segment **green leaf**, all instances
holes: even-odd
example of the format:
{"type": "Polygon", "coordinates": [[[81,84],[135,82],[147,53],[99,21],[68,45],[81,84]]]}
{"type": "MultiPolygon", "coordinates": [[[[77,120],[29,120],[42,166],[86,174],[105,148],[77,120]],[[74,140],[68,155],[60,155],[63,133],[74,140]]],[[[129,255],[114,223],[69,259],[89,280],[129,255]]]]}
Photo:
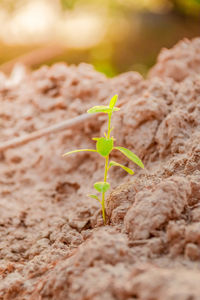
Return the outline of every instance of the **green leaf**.
{"type": "Polygon", "coordinates": [[[89,194],[88,196],[100,202],[101,203],[100,199],[95,195],[93,194],[89,194]]]}
{"type": "Polygon", "coordinates": [[[63,156],[63,157],[68,155],[71,154],[79,152],[87,151],[94,152],[98,152],[96,150],[90,149],[81,149],[79,150],[75,150],[68,152],[67,152],[61,156],[63,156]]]}
{"type": "Polygon", "coordinates": [[[110,113],[112,111],[110,107],[108,106],[95,106],[91,108],[86,112],[91,113],[97,113],[101,112],[106,113],[110,113]]]}
{"type": "Polygon", "coordinates": [[[117,107],[115,107],[111,109],[113,110],[111,111],[119,111],[121,109],[117,107]]]}
{"type": "Polygon", "coordinates": [[[109,166],[109,168],[113,166],[117,166],[122,168],[123,169],[131,175],[135,174],[134,173],[134,171],[127,167],[114,161],[110,161],[109,166]]]}
{"type": "Polygon", "coordinates": [[[112,113],[112,111],[117,111],[120,109],[118,108],[113,108],[113,109],[108,106],[95,106],[91,108],[86,112],[91,113],[100,113],[98,112],[107,113],[112,113]]]}
{"type": "Polygon", "coordinates": [[[100,137],[102,138],[98,138],[96,145],[97,152],[104,157],[108,156],[111,151],[112,151],[113,147],[113,139],[111,138],[107,139],[109,138],[100,137]]]}
{"type": "Polygon", "coordinates": [[[118,97],[118,95],[114,95],[111,99],[109,105],[109,107],[113,109],[117,101],[118,97]]]}
{"type": "Polygon", "coordinates": [[[110,184],[107,182],[96,182],[94,185],[94,187],[97,191],[101,193],[105,193],[110,187],[110,184]]]}
{"type": "Polygon", "coordinates": [[[131,151],[130,150],[123,147],[118,146],[113,148],[116,149],[120,151],[121,152],[132,161],[138,165],[139,167],[144,168],[144,166],[142,162],[137,155],[136,155],[131,151]]]}

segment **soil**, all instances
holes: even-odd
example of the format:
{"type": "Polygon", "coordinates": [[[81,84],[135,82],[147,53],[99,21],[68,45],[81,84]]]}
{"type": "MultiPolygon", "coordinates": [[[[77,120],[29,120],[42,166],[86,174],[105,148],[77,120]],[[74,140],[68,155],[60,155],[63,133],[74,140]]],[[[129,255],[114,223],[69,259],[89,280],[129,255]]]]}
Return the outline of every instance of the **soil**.
{"type": "Polygon", "coordinates": [[[14,149],[8,149],[0,154],[0,299],[39,300],[47,299],[64,300],[200,300],[200,117],[200,38],[191,41],[183,40],[170,50],[165,49],[161,51],[157,63],[150,72],[146,81],[139,73],[129,72],[110,79],[95,71],[90,65],[68,66],[64,64],[57,64],[51,67],[44,67],[31,73],[21,66],[16,66],[10,78],[0,74],[0,142],[30,133],[84,113],[90,106],[107,103],[113,94],[118,93],[121,110],[113,115],[114,136],[117,144],[128,148],[136,153],[144,161],[145,169],[141,170],[114,151],[112,157],[135,170],[135,176],[126,175],[123,170],[113,167],[108,175],[113,189],[106,199],[107,226],[103,226],[99,203],[87,197],[88,193],[93,192],[93,182],[102,180],[103,168],[103,159],[94,153],[80,153],[63,159],[62,154],[72,149],[94,147],[93,137],[99,136],[104,132],[106,121],[104,117],[84,123],[82,127],[50,135],[14,149]]]}

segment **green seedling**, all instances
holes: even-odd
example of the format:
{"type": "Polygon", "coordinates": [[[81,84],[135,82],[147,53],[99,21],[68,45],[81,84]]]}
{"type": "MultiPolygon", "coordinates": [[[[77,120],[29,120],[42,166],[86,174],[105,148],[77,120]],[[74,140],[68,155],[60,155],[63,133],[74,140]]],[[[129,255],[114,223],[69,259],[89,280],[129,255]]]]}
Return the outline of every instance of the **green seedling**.
{"type": "Polygon", "coordinates": [[[101,204],[102,210],[102,216],[105,224],[106,223],[105,204],[105,193],[110,189],[110,185],[107,181],[107,177],[108,171],[111,167],[115,166],[116,167],[121,167],[125,171],[132,175],[134,174],[133,170],[117,162],[109,160],[110,153],[114,150],[118,150],[133,162],[139,166],[139,167],[144,168],[142,161],[131,151],[123,147],[119,146],[114,147],[114,138],[110,136],[112,130],[111,125],[111,119],[113,112],[121,110],[117,107],[115,107],[118,97],[116,94],[110,101],[109,106],[94,106],[86,112],[91,113],[104,113],[108,115],[108,126],[107,133],[104,133],[106,137],[94,138],[92,139],[96,141],[96,149],[85,149],[75,150],[68,152],[63,155],[64,156],[75,153],[85,151],[96,152],[102,156],[105,160],[104,180],[102,182],[98,182],[94,183],[95,190],[101,194],[101,199],[95,194],[88,195],[92,198],[96,200],[101,204]]]}

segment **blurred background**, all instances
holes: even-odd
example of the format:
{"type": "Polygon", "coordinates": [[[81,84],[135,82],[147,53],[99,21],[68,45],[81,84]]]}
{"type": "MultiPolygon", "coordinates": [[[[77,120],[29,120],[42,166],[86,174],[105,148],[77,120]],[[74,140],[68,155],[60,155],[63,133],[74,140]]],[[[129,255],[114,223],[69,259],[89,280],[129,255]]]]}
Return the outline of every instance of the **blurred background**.
{"type": "Polygon", "coordinates": [[[93,64],[96,69],[110,77],[123,72],[132,70],[140,72],[144,76],[154,63],[159,52],[162,47],[171,47],[179,40],[185,37],[190,38],[200,35],[200,0],[0,0],[0,70],[9,73],[16,61],[22,62],[33,69],[43,64],[51,64],[62,60],[68,64],[76,64],[83,62],[93,64]]]}

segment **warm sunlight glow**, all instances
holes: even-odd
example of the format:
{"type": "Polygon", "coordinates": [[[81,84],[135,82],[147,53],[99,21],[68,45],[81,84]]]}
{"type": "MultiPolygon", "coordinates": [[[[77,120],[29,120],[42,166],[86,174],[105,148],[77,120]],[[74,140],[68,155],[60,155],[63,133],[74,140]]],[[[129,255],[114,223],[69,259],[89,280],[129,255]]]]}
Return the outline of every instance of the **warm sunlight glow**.
{"type": "Polygon", "coordinates": [[[24,43],[31,43],[29,42],[35,43],[42,42],[47,40],[50,34],[56,20],[55,9],[51,4],[50,6],[47,0],[36,0],[33,2],[29,2],[20,9],[16,13],[12,18],[4,12],[1,13],[0,18],[0,26],[5,30],[1,30],[0,33],[1,36],[4,41],[9,44],[24,43]]]}
{"type": "Polygon", "coordinates": [[[70,12],[63,13],[60,8],[58,2],[51,2],[48,0],[37,0],[29,2],[18,10],[11,19],[6,11],[2,10],[0,12],[0,26],[5,30],[0,30],[0,39],[2,39],[5,44],[34,44],[46,42],[61,43],[69,47],[76,48],[85,48],[93,46],[100,42],[104,36],[105,32],[105,21],[96,14],[91,12],[91,14],[77,10],[70,12]]]}
{"type": "Polygon", "coordinates": [[[142,10],[147,9],[153,12],[164,12],[170,9],[172,5],[171,5],[170,1],[166,0],[118,0],[118,1],[135,9],[136,10],[142,10]]]}
{"type": "Polygon", "coordinates": [[[62,34],[62,39],[64,39],[65,43],[70,46],[74,48],[85,48],[93,46],[100,42],[104,36],[105,32],[105,22],[96,15],[82,12],[78,12],[74,11],[76,12],[68,13],[66,15],[66,19],[62,21],[62,26],[60,27],[62,34]]]}

